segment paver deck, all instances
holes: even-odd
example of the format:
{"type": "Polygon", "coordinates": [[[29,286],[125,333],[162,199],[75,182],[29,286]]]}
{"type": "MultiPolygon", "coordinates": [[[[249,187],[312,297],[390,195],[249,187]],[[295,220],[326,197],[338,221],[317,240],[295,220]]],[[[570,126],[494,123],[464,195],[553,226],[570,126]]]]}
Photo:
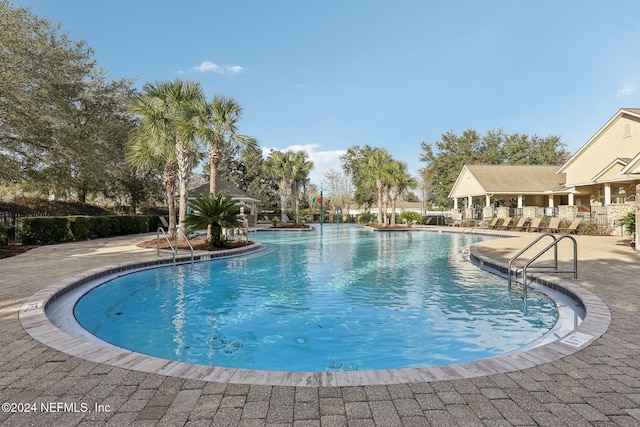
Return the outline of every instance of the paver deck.
{"type": "MultiPolygon", "coordinates": [[[[95,425],[184,426],[335,426],[558,425],[640,425],[640,256],[621,244],[620,238],[577,236],[580,278],[572,281],[605,301],[611,313],[611,322],[606,333],[588,346],[571,355],[532,368],[499,374],[452,380],[346,387],[313,387],[237,384],[189,379],[136,371],[82,359],[54,349],[35,340],[24,331],[18,317],[19,309],[29,297],[53,283],[92,270],[131,260],[156,260],[156,251],[137,248],[134,244],[150,236],[134,236],[73,243],[38,248],[16,257],[0,260],[0,402],[5,404],[0,415],[1,425],[91,426],[95,425]]],[[[537,235],[522,233],[520,237],[483,242],[475,248],[479,255],[503,263],[537,235]]],[[[566,252],[561,244],[560,259],[566,261],[566,252]]]]}

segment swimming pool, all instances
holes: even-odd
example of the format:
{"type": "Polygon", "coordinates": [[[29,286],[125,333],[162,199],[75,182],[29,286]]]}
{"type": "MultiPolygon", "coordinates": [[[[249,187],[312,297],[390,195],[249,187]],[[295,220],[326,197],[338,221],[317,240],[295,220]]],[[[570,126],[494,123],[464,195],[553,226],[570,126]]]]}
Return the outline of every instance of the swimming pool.
{"type": "Polygon", "coordinates": [[[266,370],[301,371],[327,371],[385,369],[443,365],[487,358],[514,350],[542,336],[554,325],[557,315],[555,304],[542,294],[530,292],[526,308],[519,295],[510,295],[504,280],[477,268],[464,259],[464,252],[470,244],[487,238],[482,236],[414,232],[404,233],[377,233],[343,225],[309,233],[258,233],[251,238],[263,242],[268,249],[256,255],[200,263],[192,270],[190,266],[158,268],[125,275],[96,288],[78,301],[74,311],[80,324],[98,337],[117,346],[162,358],[200,364],[266,370]]]}

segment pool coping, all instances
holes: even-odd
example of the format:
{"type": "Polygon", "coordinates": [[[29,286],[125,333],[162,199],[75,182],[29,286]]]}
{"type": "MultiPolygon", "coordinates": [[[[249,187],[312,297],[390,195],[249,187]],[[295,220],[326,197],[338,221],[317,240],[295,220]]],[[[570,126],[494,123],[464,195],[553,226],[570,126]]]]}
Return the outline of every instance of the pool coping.
{"type": "MultiPolygon", "coordinates": [[[[583,349],[605,333],[611,321],[611,315],[605,304],[595,295],[576,284],[554,276],[537,274],[532,275],[534,282],[571,296],[585,308],[586,316],[577,328],[556,340],[525,351],[515,352],[476,361],[450,365],[415,368],[328,372],[294,372],[268,371],[200,365],[174,361],[140,354],[125,349],[109,348],[74,337],[55,326],[46,315],[46,307],[62,295],[82,285],[109,275],[130,271],[135,269],[166,265],[173,262],[170,257],[147,262],[130,262],[93,269],[64,279],[43,289],[30,297],[20,309],[19,318],[23,328],[34,339],[52,348],[86,360],[131,370],[190,379],[238,384],[302,386],[355,386],[426,382],[470,378],[522,370],[554,361],[583,349]]],[[[472,245],[470,253],[471,260],[481,268],[497,274],[506,272],[506,266],[482,255],[472,245]]],[[[196,254],[195,261],[202,261],[254,252],[261,249],[259,242],[245,247],[216,253],[196,254]]],[[[191,257],[177,257],[176,263],[190,263],[191,257]]]]}

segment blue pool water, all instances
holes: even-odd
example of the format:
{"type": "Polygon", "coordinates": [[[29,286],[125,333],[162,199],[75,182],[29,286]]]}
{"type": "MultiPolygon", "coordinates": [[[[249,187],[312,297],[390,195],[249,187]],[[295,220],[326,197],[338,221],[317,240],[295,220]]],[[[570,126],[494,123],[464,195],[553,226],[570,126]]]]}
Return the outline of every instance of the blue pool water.
{"type": "Polygon", "coordinates": [[[121,276],[94,289],[80,299],[74,309],[75,317],[85,329],[107,342],[141,353],[184,362],[239,368],[290,371],[330,371],[422,367],[465,362],[494,356],[514,350],[535,340],[552,328],[558,316],[554,303],[538,292],[530,292],[525,308],[520,295],[510,295],[505,280],[481,270],[464,259],[463,252],[472,244],[487,237],[419,232],[376,233],[350,226],[325,226],[322,231],[304,232],[254,233],[251,238],[262,242],[268,249],[257,254],[184,266],[149,269],[121,276]]]}

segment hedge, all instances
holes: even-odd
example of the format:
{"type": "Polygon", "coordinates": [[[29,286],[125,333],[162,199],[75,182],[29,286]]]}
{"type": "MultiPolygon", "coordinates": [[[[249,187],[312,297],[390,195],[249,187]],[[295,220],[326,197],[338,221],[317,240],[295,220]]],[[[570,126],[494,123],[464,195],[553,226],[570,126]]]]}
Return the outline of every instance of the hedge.
{"type": "Polygon", "coordinates": [[[121,216],[76,216],[54,217],[29,217],[21,218],[21,239],[23,244],[47,244],[85,240],[96,238],[111,237],[139,233],[156,230],[159,223],[159,217],[151,215],[125,215],[121,216]]]}

